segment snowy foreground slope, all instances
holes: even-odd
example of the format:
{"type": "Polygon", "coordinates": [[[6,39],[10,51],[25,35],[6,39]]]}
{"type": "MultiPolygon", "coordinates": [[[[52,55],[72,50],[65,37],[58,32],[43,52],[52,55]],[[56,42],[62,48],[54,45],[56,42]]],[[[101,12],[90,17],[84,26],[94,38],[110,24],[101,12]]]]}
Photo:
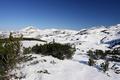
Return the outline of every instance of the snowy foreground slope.
{"type": "Polygon", "coordinates": [[[11,74],[15,74],[16,76],[16,78],[19,77],[21,78],[19,79],[16,79],[14,78],[10,80],[120,80],[120,75],[118,74],[116,74],[112,71],[106,72],[110,75],[108,76],[107,74],[100,71],[94,67],[92,67],[88,66],[86,62],[88,59],[84,56],[83,55],[79,56],[79,60],[63,60],[65,61],[59,60],[50,56],[42,57],[39,55],[35,55],[31,54],[35,57],[37,57],[37,58],[31,61],[24,63],[18,65],[19,68],[14,69],[11,73],[11,74]],[[47,71],[47,73],[43,73],[45,72],[47,71]]]}
{"type": "MultiPolygon", "coordinates": [[[[117,74],[111,69],[105,73],[104,73],[98,69],[99,67],[98,65],[89,67],[87,63],[88,61],[88,56],[86,55],[86,51],[91,50],[99,49],[103,50],[107,50],[114,47],[119,46],[120,32],[120,26],[118,23],[118,25],[107,27],[109,28],[104,27],[104,26],[97,28],[83,29],[78,31],[74,30],[56,29],[48,29],[42,30],[32,27],[28,27],[19,31],[15,31],[13,35],[18,36],[18,34],[23,34],[24,37],[30,37],[39,39],[46,40],[48,43],[53,41],[54,38],[55,42],[61,43],[63,44],[68,43],[76,47],[76,51],[75,54],[71,60],[60,60],[56,58],[54,58],[50,56],[43,56],[35,54],[30,54],[28,55],[34,58],[30,60],[16,65],[18,66],[8,74],[12,75],[10,76],[15,76],[10,80],[120,80],[120,74],[117,74]],[[115,42],[117,41],[118,43],[115,42]]],[[[40,44],[44,44],[44,42],[32,41],[24,41],[22,42],[24,47],[32,47],[33,45],[40,44]]],[[[1,32],[2,36],[6,36],[10,33],[8,32],[1,32]]],[[[103,62],[103,60],[99,60],[95,63],[99,64],[103,62]]],[[[114,63],[116,62],[111,62],[110,64],[110,68],[114,63]]],[[[117,61],[117,66],[120,67],[120,63],[118,62],[117,61]]]]}

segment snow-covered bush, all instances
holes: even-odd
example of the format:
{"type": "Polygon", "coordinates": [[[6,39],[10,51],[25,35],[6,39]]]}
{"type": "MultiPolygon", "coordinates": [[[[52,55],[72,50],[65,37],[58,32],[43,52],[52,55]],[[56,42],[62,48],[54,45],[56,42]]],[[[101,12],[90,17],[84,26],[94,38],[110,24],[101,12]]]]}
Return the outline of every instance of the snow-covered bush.
{"type": "Polygon", "coordinates": [[[89,66],[93,66],[95,63],[95,62],[93,58],[89,58],[88,64],[89,66]]]}
{"type": "MultiPolygon", "coordinates": [[[[112,50],[108,50],[104,51],[100,50],[96,50],[94,51],[90,50],[87,52],[89,57],[88,64],[89,66],[93,66],[95,63],[96,62],[100,59],[102,59],[104,62],[99,65],[101,70],[104,72],[108,71],[109,69],[109,61],[120,62],[120,54],[119,56],[120,52],[120,48],[119,47],[112,50]]],[[[114,71],[117,75],[118,74],[120,73],[120,70],[118,69],[114,71]]]]}
{"type": "Polygon", "coordinates": [[[97,59],[106,59],[104,58],[108,55],[105,53],[103,52],[105,51],[99,50],[98,49],[94,51],[94,54],[97,59]]]}
{"type": "Polygon", "coordinates": [[[89,66],[93,66],[95,63],[94,57],[95,59],[93,51],[90,50],[86,53],[88,53],[89,59],[88,64],[89,66]]]}
{"type": "Polygon", "coordinates": [[[120,74],[120,69],[118,65],[116,64],[114,64],[111,68],[116,74],[120,74]]]}
{"type": "Polygon", "coordinates": [[[6,73],[7,75],[8,70],[13,68],[16,64],[18,60],[19,55],[21,46],[20,39],[21,41],[21,38],[17,38],[17,39],[12,36],[12,33],[11,33],[8,39],[4,40],[4,41],[3,43],[1,39],[0,46],[0,80],[4,80],[6,78],[5,75],[6,73]]]}
{"type": "Polygon", "coordinates": [[[109,61],[111,61],[120,62],[120,47],[117,47],[112,50],[109,50],[105,51],[105,55],[106,53],[108,57],[107,57],[109,61]]]}
{"type": "Polygon", "coordinates": [[[100,66],[102,71],[104,72],[108,71],[109,67],[109,63],[107,59],[103,64],[102,62],[100,66]]]}
{"type": "Polygon", "coordinates": [[[57,58],[62,60],[66,58],[68,59],[72,58],[73,53],[74,55],[75,49],[76,48],[72,48],[70,45],[66,44],[54,43],[49,43],[47,44],[41,45],[37,45],[33,47],[32,46],[32,51],[36,53],[36,54],[49,55],[50,55],[57,58]]]}
{"type": "Polygon", "coordinates": [[[24,46],[23,49],[23,54],[30,54],[32,52],[31,47],[25,48],[24,46]]]}

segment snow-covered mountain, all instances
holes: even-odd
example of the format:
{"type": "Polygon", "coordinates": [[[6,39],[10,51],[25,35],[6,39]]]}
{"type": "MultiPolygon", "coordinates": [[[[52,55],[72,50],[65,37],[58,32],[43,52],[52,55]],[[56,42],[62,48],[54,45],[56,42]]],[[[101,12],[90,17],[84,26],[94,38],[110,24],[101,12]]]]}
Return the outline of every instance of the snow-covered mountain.
{"type": "MultiPolygon", "coordinates": [[[[10,74],[14,75],[17,77],[22,77],[18,79],[13,78],[13,79],[10,80],[68,80],[66,79],[73,80],[120,80],[120,76],[119,74],[115,74],[112,70],[108,71],[106,74],[101,72],[96,69],[96,67],[91,67],[85,64],[88,60],[88,56],[87,58],[86,53],[89,50],[101,49],[102,50],[107,50],[120,45],[120,24],[118,24],[116,25],[107,27],[101,26],[101,27],[85,29],[77,30],[59,29],[40,29],[30,26],[26,28],[17,31],[13,31],[14,36],[15,35],[19,35],[21,34],[24,36],[22,37],[27,37],[41,39],[47,41],[48,43],[53,41],[54,38],[55,42],[56,42],[60,43],[65,44],[65,43],[70,44],[76,47],[76,50],[75,55],[74,55],[72,60],[64,60],[62,61],[57,59],[50,56],[45,56],[45,57],[38,55],[32,54],[33,57],[37,57],[31,61],[25,62],[27,63],[18,64],[19,69],[17,68],[10,72],[10,74]],[[49,72],[46,74],[41,73],[41,69],[44,72],[46,70],[49,72]]],[[[27,47],[32,46],[38,44],[44,44],[44,43],[36,41],[23,41],[23,46],[27,47]]],[[[9,32],[0,32],[1,36],[8,36],[9,34],[9,32]]],[[[102,62],[100,59],[98,62],[98,64],[102,62]]],[[[119,66],[120,68],[120,63],[117,63],[119,66]]],[[[111,65],[113,64],[112,62],[111,65]]]]}
{"type": "MultiPolygon", "coordinates": [[[[95,28],[83,29],[79,30],[75,30],[59,29],[39,29],[35,27],[31,26],[29,26],[23,29],[13,32],[14,35],[18,35],[22,34],[24,36],[22,37],[27,37],[40,39],[45,40],[48,42],[54,41],[53,40],[53,38],[56,42],[63,43],[68,43],[76,46],[76,48],[82,51],[85,51],[86,53],[86,50],[91,49],[104,49],[102,50],[108,49],[120,44],[120,24],[117,24],[117,25],[106,27],[103,26],[95,28]],[[83,47],[84,46],[86,47],[83,47]]],[[[1,32],[0,34],[2,34],[4,36],[8,35],[10,33],[8,32],[1,32]]]]}

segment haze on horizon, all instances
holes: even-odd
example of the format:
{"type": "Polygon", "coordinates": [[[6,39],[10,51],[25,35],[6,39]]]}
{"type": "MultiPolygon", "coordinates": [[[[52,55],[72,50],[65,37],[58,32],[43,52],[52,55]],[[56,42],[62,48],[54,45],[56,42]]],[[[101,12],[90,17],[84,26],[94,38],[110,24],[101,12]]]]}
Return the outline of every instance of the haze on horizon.
{"type": "Polygon", "coordinates": [[[20,29],[27,26],[33,26],[37,27],[41,29],[50,28],[77,29],[85,28],[87,27],[105,25],[105,26],[119,24],[120,22],[120,0],[0,0],[0,29],[3,30],[9,30],[20,29]]]}

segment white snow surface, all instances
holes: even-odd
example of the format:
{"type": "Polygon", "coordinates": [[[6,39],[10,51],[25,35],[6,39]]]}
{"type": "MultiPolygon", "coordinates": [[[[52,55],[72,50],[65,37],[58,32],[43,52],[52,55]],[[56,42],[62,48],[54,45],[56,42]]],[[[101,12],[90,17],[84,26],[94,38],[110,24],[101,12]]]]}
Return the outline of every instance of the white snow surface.
{"type": "Polygon", "coordinates": [[[14,77],[10,80],[120,80],[120,76],[119,74],[115,74],[113,71],[109,71],[106,73],[104,73],[96,68],[96,67],[89,66],[87,65],[88,57],[85,55],[79,55],[73,56],[75,57],[71,60],[59,60],[50,56],[43,56],[34,54],[30,54],[34,57],[36,57],[36,58],[30,61],[23,63],[17,65],[17,68],[16,68],[10,72],[11,75],[15,74],[18,77],[23,77],[19,79],[15,79],[14,77]],[[48,73],[40,73],[40,71],[45,71],[46,69],[48,73]],[[34,64],[34,63],[38,61],[38,63],[34,64]]]}
{"type": "MultiPolygon", "coordinates": [[[[17,64],[16,68],[9,72],[9,74],[14,75],[19,78],[12,77],[12,79],[10,80],[120,80],[120,74],[115,74],[113,70],[110,69],[110,70],[105,73],[99,70],[97,66],[88,66],[87,61],[88,61],[88,57],[86,52],[91,49],[92,50],[98,49],[105,50],[109,49],[108,46],[110,45],[104,43],[110,41],[117,39],[120,39],[120,26],[119,24],[117,25],[108,27],[104,27],[104,26],[96,28],[84,29],[78,31],[76,30],[58,29],[46,29],[42,30],[32,27],[31,26],[16,32],[14,32],[17,36],[18,32],[19,34],[23,34],[23,37],[30,37],[39,39],[46,40],[48,43],[53,41],[54,38],[55,42],[61,43],[63,44],[67,43],[72,45],[76,47],[76,51],[74,57],[73,55],[73,59],[67,60],[61,60],[54,58],[50,56],[45,56],[34,54],[28,54],[37,58],[35,58],[32,60],[18,64],[17,64]],[[44,71],[46,71],[49,73],[44,73],[44,71]]],[[[44,44],[44,42],[32,41],[22,41],[24,47],[31,47],[37,44],[44,44]]],[[[102,61],[100,60],[96,63],[100,64],[102,61]]],[[[110,65],[114,64],[111,61],[110,65]]],[[[0,34],[3,34],[2,31],[0,34]]],[[[119,64],[120,66],[120,63],[118,63],[119,64]]],[[[119,46],[118,44],[117,46],[119,46]]]]}

